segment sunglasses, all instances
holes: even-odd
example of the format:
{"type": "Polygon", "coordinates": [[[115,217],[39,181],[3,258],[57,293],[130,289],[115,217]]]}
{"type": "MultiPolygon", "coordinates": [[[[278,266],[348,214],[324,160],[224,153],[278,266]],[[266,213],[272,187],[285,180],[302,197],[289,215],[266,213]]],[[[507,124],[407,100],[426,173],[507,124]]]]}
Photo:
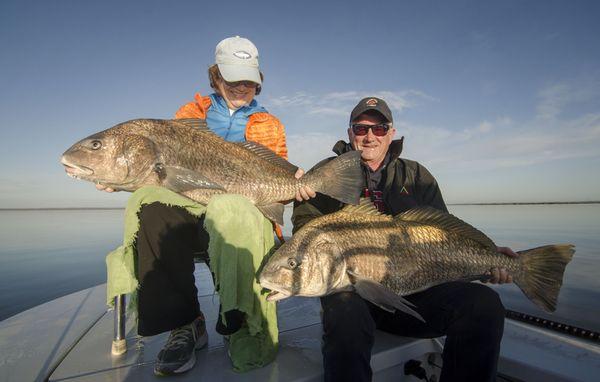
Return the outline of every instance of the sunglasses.
{"type": "Polygon", "coordinates": [[[255,88],[259,85],[257,83],[250,81],[242,81],[230,82],[224,81],[225,85],[231,88],[233,88],[238,87],[243,85],[248,88],[255,88]]]}
{"type": "Polygon", "coordinates": [[[388,132],[391,127],[387,124],[384,123],[375,125],[359,124],[352,124],[351,127],[354,135],[359,136],[363,136],[368,134],[368,130],[371,129],[373,135],[381,137],[381,136],[385,136],[388,132]]]}

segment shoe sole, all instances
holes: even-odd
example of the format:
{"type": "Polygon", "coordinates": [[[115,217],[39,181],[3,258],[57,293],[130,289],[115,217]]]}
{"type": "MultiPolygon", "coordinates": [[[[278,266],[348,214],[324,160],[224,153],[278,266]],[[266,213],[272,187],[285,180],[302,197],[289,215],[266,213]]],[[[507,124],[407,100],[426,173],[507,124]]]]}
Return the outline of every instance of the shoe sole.
{"type": "MultiPolygon", "coordinates": [[[[164,372],[160,370],[154,369],[154,374],[158,376],[171,376],[176,374],[180,374],[186,372],[190,370],[194,367],[196,359],[195,353],[193,353],[189,360],[179,368],[172,371],[164,372]]],[[[199,350],[206,346],[208,342],[208,335],[206,331],[205,331],[202,336],[198,338],[194,350],[199,350]]]]}

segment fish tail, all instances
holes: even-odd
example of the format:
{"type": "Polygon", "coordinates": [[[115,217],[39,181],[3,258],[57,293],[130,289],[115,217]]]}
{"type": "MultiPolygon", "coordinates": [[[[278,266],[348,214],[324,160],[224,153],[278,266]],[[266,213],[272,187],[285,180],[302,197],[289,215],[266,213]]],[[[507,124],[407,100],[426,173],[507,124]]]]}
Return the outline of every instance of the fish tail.
{"type": "Polygon", "coordinates": [[[559,244],[539,247],[518,252],[522,266],[522,270],[515,275],[514,282],[524,293],[529,299],[546,311],[551,312],[555,311],[559,292],[562,285],[564,272],[567,265],[571,260],[575,251],[575,246],[570,244],[559,244]]]}
{"type": "Polygon", "coordinates": [[[360,163],[361,154],[360,151],[351,151],[341,155],[322,166],[310,170],[304,177],[314,190],[329,196],[347,204],[358,204],[362,190],[363,184],[363,175],[360,163]]]}

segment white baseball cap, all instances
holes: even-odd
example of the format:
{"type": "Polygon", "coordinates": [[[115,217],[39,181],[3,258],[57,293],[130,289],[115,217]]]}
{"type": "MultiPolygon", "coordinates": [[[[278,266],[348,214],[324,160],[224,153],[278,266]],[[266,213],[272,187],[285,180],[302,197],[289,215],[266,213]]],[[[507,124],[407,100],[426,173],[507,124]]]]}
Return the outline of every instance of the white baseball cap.
{"type": "Polygon", "coordinates": [[[223,78],[228,82],[245,81],[251,81],[261,85],[258,57],[259,57],[258,50],[254,44],[249,40],[239,36],[235,36],[223,40],[217,44],[215,52],[215,61],[223,78]]]}

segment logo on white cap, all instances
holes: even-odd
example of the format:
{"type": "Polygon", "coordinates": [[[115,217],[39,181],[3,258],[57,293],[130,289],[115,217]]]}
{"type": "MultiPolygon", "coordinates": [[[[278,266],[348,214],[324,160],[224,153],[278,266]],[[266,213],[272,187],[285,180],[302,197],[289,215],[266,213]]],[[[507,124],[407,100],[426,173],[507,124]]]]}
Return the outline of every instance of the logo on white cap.
{"type": "Polygon", "coordinates": [[[252,58],[252,55],[249,53],[245,51],[240,50],[233,53],[234,56],[241,59],[248,59],[252,58]]]}

